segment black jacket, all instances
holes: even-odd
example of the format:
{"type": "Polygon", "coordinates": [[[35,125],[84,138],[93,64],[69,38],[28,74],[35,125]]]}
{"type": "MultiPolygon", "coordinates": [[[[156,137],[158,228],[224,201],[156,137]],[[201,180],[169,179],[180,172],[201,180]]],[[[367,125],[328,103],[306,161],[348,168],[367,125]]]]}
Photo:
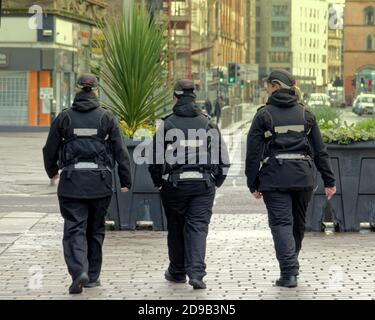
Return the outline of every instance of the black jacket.
{"type": "Polygon", "coordinates": [[[207,101],[206,101],[204,105],[205,109],[206,110],[208,115],[211,116],[212,114],[212,104],[209,100],[207,101]]]}
{"type": "Polygon", "coordinates": [[[228,151],[220,132],[217,126],[211,123],[207,117],[203,114],[201,110],[194,102],[194,98],[185,96],[179,99],[173,109],[173,113],[164,119],[163,125],[158,130],[164,130],[164,133],[158,132],[156,133],[153,139],[153,164],[149,165],[149,171],[156,187],[160,187],[163,184],[162,175],[170,172],[173,169],[165,162],[165,152],[168,146],[168,141],[158,141],[157,136],[165,137],[168,132],[176,128],[185,132],[189,129],[205,128],[207,132],[213,128],[218,134],[218,141],[214,145],[219,148],[212,152],[219,156],[215,164],[207,163],[207,166],[202,165],[209,170],[210,170],[215,179],[215,184],[218,188],[223,184],[226,178],[228,169],[230,165],[228,151]],[[161,159],[165,163],[161,164],[156,160],[161,159]]]}
{"type": "Polygon", "coordinates": [[[220,116],[221,118],[222,108],[222,103],[218,100],[216,100],[215,105],[214,112],[214,116],[219,118],[220,116]]]}
{"type": "MultiPolygon", "coordinates": [[[[108,140],[113,154],[111,155],[118,165],[118,173],[120,180],[121,187],[125,187],[130,188],[132,184],[131,178],[130,159],[126,146],[124,146],[117,120],[112,113],[101,108],[97,98],[94,93],[82,92],[76,95],[74,102],[71,109],[79,113],[82,122],[80,127],[85,128],[89,128],[97,125],[92,123],[94,113],[98,112],[102,113],[100,128],[103,136],[108,136],[108,140]]],[[[43,149],[44,163],[45,169],[50,179],[58,173],[61,168],[60,157],[60,153],[63,145],[63,141],[71,132],[69,115],[68,113],[69,109],[65,109],[55,118],[51,125],[50,131],[45,145],[43,149]]],[[[93,195],[87,195],[83,190],[59,190],[59,196],[91,197],[93,195]]],[[[60,184],[64,176],[60,177],[60,184]]],[[[98,193],[96,197],[101,196],[98,193]]]]}
{"type": "MultiPolygon", "coordinates": [[[[322,138],[315,116],[303,106],[298,104],[296,96],[289,90],[282,89],[273,93],[267,102],[266,106],[259,108],[257,113],[254,118],[247,138],[247,144],[246,167],[245,171],[247,178],[247,184],[251,192],[290,188],[289,181],[302,181],[305,177],[302,176],[312,175],[312,170],[308,170],[302,171],[289,165],[290,167],[288,174],[281,178],[281,183],[272,181],[270,176],[266,183],[261,183],[262,177],[260,169],[260,164],[264,157],[266,139],[265,133],[273,129],[272,118],[267,110],[267,106],[274,106],[280,109],[280,113],[287,109],[294,108],[302,108],[300,111],[304,113],[305,120],[309,129],[308,137],[308,141],[310,145],[310,155],[314,162],[316,167],[321,174],[325,187],[333,187],[335,184],[335,180],[327,150],[322,138]],[[297,177],[299,173],[302,177],[297,177]]],[[[276,176],[281,169],[280,167],[274,170],[276,176]]],[[[313,186],[305,185],[308,190],[313,186]]],[[[292,118],[289,125],[294,125],[292,118]]]]}

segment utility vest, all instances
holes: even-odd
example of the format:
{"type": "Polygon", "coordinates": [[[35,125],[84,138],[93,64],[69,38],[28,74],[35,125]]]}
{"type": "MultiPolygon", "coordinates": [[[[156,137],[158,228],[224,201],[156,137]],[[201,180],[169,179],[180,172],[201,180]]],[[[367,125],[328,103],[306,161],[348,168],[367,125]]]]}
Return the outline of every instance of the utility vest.
{"type": "Polygon", "coordinates": [[[311,157],[311,147],[308,139],[308,135],[311,129],[305,118],[305,109],[301,106],[297,104],[289,108],[281,108],[271,105],[265,106],[265,110],[271,118],[271,127],[269,131],[265,132],[265,146],[260,174],[260,191],[279,189],[308,189],[312,188],[314,184],[313,173],[313,161],[311,157]]]}
{"type": "Polygon", "coordinates": [[[219,145],[219,139],[217,130],[209,131],[210,125],[209,119],[204,114],[193,117],[183,117],[173,114],[163,119],[173,128],[167,131],[165,138],[166,142],[165,159],[165,164],[163,172],[163,179],[172,183],[176,187],[179,182],[205,181],[208,185],[212,183],[213,174],[218,166],[218,155],[212,156],[211,144],[219,145]],[[174,137],[173,141],[169,141],[168,137],[174,137]],[[216,162],[212,163],[214,159],[216,162]]]}
{"type": "Polygon", "coordinates": [[[68,125],[64,130],[62,146],[60,153],[60,158],[59,165],[62,172],[58,190],[60,195],[78,198],[95,198],[107,196],[113,194],[112,177],[112,170],[114,165],[113,158],[113,154],[108,138],[108,134],[104,130],[101,124],[105,112],[102,108],[97,108],[87,112],[79,112],[71,108],[66,110],[68,121],[68,125]]]}
{"type": "Polygon", "coordinates": [[[272,105],[268,105],[264,108],[270,116],[272,125],[271,129],[265,133],[266,145],[265,154],[264,152],[265,157],[272,157],[283,156],[293,158],[294,155],[309,156],[311,152],[308,136],[311,129],[305,119],[305,111],[303,107],[299,105],[293,107],[280,109],[280,108],[272,105]]]}

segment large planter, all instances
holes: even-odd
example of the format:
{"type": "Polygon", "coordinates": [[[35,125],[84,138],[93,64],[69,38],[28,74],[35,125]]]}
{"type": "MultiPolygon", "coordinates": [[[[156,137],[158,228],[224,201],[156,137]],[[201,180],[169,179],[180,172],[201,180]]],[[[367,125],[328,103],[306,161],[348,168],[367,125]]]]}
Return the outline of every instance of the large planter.
{"type": "Polygon", "coordinates": [[[115,192],[108,210],[107,219],[115,222],[115,230],[126,230],[147,229],[157,231],[162,231],[166,230],[166,221],[159,191],[154,186],[146,164],[140,165],[136,164],[133,156],[135,148],[141,143],[129,140],[124,140],[131,158],[132,174],[133,185],[131,189],[128,193],[121,193],[119,178],[115,169],[114,180],[115,192]]]}
{"type": "Polygon", "coordinates": [[[306,231],[322,231],[322,223],[327,222],[325,214],[328,211],[332,213],[336,231],[355,232],[360,231],[360,222],[368,222],[373,228],[375,225],[375,141],[369,141],[344,145],[330,144],[327,146],[336,179],[337,193],[330,202],[330,206],[327,211],[327,202],[324,192],[324,186],[319,173],[316,173],[318,187],[308,208],[306,220],[306,231]]]}

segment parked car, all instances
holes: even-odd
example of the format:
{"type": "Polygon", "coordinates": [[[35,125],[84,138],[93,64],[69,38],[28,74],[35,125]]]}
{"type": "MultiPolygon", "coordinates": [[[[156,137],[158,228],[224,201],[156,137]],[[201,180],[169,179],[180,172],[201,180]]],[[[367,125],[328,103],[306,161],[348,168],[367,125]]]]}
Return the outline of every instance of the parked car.
{"type": "Polygon", "coordinates": [[[319,93],[312,93],[309,98],[308,103],[307,101],[307,106],[311,108],[322,107],[331,107],[331,99],[327,94],[319,93]]]}
{"type": "Polygon", "coordinates": [[[355,100],[353,104],[352,111],[360,116],[366,114],[372,114],[374,113],[375,101],[375,94],[360,94],[355,100]]]}

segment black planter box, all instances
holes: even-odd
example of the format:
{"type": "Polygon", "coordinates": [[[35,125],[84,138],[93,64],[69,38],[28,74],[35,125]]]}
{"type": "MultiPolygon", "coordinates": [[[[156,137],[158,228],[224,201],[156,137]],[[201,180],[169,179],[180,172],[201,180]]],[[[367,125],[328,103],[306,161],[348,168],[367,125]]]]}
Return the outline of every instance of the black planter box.
{"type": "MultiPolygon", "coordinates": [[[[329,201],[334,213],[333,217],[336,227],[336,231],[357,232],[360,230],[360,223],[365,222],[369,223],[373,228],[375,225],[375,141],[370,141],[343,145],[331,144],[327,145],[336,179],[337,194],[329,201]]],[[[324,192],[324,186],[319,173],[316,173],[318,187],[308,208],[306,220],[306,230],[318,232],[321,231],[322,223],[327,221],[323,212],[327,202],[324,192]]]]}
{"type": "Polygon", "coordinates": [[[155,231],[163,231],[167,230],[166,221],[159,191],[154,186],[146,164],[138,165],[134,162],[133,154],[135,149],[141,142],[132,141],[126,140],[125,143],[128,149],[131,159],[133,187],[128,193],[121,193],[119,180],[116,169],[114,172],[114,180],[115,192],[112,198],[107,214],[107,219],[115,222],[114,230],[126,230],[147,229],[155,231]]]}

